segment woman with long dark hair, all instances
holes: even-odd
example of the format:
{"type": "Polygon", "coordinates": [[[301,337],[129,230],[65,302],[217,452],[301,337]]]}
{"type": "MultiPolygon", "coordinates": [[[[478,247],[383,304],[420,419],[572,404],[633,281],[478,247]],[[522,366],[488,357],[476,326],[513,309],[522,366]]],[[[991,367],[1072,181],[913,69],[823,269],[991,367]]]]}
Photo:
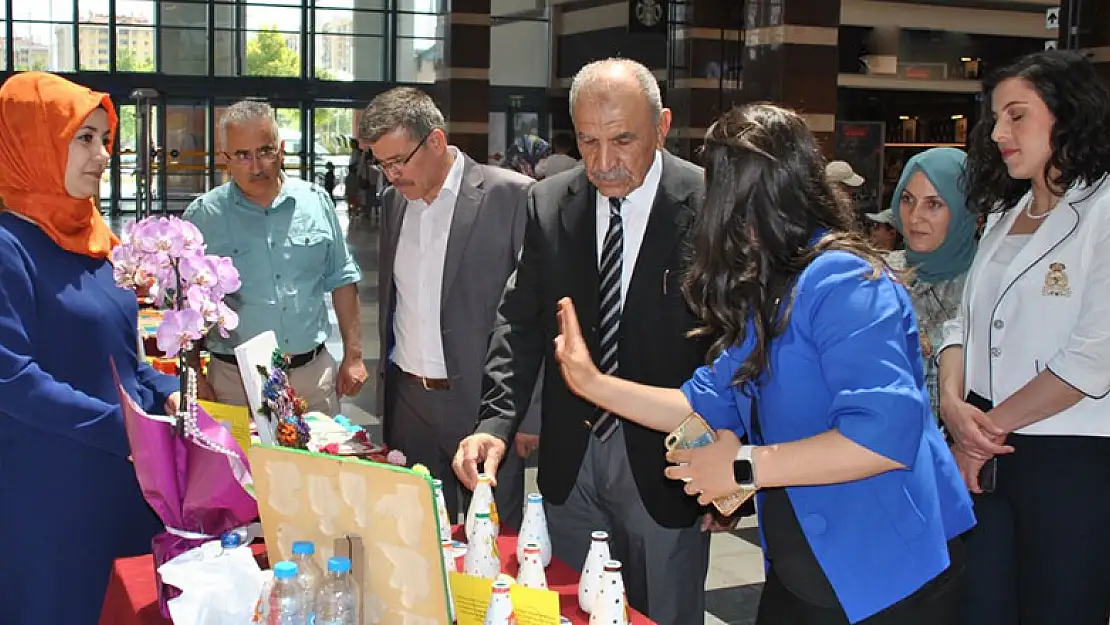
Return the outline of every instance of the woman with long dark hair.
{"type": "Polygon", "coordinates": [[[828,185],[816,140],[798,114],[770,105],[751,105],[728,112],[709,129],[705,143],[708,195],[695,227],[694,260],[685,284],[686,297],[704,322],[703,332],[717,337],[710,359],[680,390],[644,386],[601,374],[591,360],[570,300],[561,301],[556,353],[569,386],[586,400],[649,428],[670,432],[695,411],[718,431],[719,440],[700,449],[671,453],[668,477],[686,481],[686,490],[703,504],[741,490],[756,491],[768,569],[757,625],[892,624],[941,624],[953,621],[961,555],[956,537],[974,524],[969,498],[929,408],[916,323],[909,295],[887,268],[881,255],[852,230],[852,214],[828,185]],[[753,445],[740,445],[739,436],[746,435],[753,445]]]}
{"type": "Polygon", "coordinates": [[[966,185],[969,206],[988,218],[968,276],[958,317],[947,325],[940,360],[941,414],[955,441],[954,454],[973,497],[980,524],[969,534],[964,623],[979,625],[1105,625],[1110,614],[1110,402],[1110,290],[1110,89],[1088,60],[1073,52],[1055,51],[1028,55],[983,81],[983,116],[970,135],[966,185]]]}

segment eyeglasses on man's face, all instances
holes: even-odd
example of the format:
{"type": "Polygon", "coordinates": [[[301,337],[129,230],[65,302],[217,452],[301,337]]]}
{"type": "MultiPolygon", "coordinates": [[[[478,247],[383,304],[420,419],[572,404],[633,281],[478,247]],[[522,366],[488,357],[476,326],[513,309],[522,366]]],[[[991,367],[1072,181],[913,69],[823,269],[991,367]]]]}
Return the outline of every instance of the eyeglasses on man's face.
{"type": "Polygon", "coordinates": [[[414,148],[409,152],[407,156],[394,158],[382,161],[374,158],[374,164],[385,173],[388,174],[399,171],[408,164],[425,144],[430,135],[430,133],[423,136],[414,148]]]}
{"type": "Polygon", "coordinates": [[[244,164],[252,162],[256,160],[263,162],[271,163],[276,161],[282,152],[278,147],[267,145],[252,151],[250,150],[240,150],[230,153],[225,152],[225,156],[233,163],[244,164]]]}

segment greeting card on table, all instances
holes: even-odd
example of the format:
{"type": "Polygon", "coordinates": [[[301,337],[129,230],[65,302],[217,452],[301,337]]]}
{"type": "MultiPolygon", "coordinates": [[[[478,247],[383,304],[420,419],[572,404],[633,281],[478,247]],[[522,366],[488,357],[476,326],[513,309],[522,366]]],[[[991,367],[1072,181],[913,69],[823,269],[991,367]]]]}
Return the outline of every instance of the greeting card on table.
{"type": "Polygon", "coordinates": [[[276,445],[276,424],[272,422],[262,413],[263,405],[263,387],[266,380],[260,372],[259,367],[269,371],[274,352],[278,349],[277,339],[274,331],[266,331],[238,345],[234,351],[246,394],[251,416],[257,427],[260,442],[264,445],[276,445]]]}
{"type": "MultiPolygon", "coordinates": [[[[449,576],[451,593],[455,604],[458,625],[483,625],[486,610],[492,595],[492,583],[490,579],[450,571],[449,576]]],[[[510,589],[514,617],[518,625],[560,625],[559,595],[555,591],[529,588],[515,584],[510,589]]]]}

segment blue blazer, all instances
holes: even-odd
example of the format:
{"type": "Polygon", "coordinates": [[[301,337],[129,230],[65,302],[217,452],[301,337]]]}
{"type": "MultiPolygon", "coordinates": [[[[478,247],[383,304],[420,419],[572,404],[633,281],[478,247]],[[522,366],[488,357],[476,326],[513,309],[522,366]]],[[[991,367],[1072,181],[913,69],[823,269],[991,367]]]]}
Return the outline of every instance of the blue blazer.
{"type": "MultiPolygon", "coordinates": [[[[787,329],[769,347],[769,368],[757,388],[761,431],[765,445],[800,440],[834,429],[858,444],[907,467],[854,482],[821,486],[790,487],[786,489],[806,538],[852,624],[860,621],[907,597],[949,567],[947,541],[972,527],[975,522],[970,498],[933,416],[924,380],[916,320],[907,291],[887,273],[871,280],[872,267],[858,256],[844,251],[827,251],[818,256],[798,277],[787,329]]],[[[682,387],[692,407],[716,428],[728,428],[741,435],[750,431],[751,399],[730,381],[752,348],[751,331],[747,342],[724,351],[711,366],[703,367],[682,387]]]]}

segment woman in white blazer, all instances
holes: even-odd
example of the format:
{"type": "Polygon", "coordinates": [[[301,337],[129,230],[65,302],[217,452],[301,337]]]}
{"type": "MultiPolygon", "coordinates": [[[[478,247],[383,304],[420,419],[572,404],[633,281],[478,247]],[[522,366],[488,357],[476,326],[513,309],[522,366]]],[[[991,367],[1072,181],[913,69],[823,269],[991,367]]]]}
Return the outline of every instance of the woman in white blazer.
{"type": "Polygon", "coordinates": [[[969,207],[987,214],[986,227],[966,282],[959,316],[946,324],[940,355],[940,413],[954,441],[953,451],[965,481],[974,495],[978,525],[966,535],[967,563],[961,622],[973,625],[1105,625],[1110,611],[1110,398],[1110,238],[1110,90],[1086,59],[1072,52],[1055,51],[1028,55],[983,82],[984,112],[970,139],[966,187],[969,207]]]}

